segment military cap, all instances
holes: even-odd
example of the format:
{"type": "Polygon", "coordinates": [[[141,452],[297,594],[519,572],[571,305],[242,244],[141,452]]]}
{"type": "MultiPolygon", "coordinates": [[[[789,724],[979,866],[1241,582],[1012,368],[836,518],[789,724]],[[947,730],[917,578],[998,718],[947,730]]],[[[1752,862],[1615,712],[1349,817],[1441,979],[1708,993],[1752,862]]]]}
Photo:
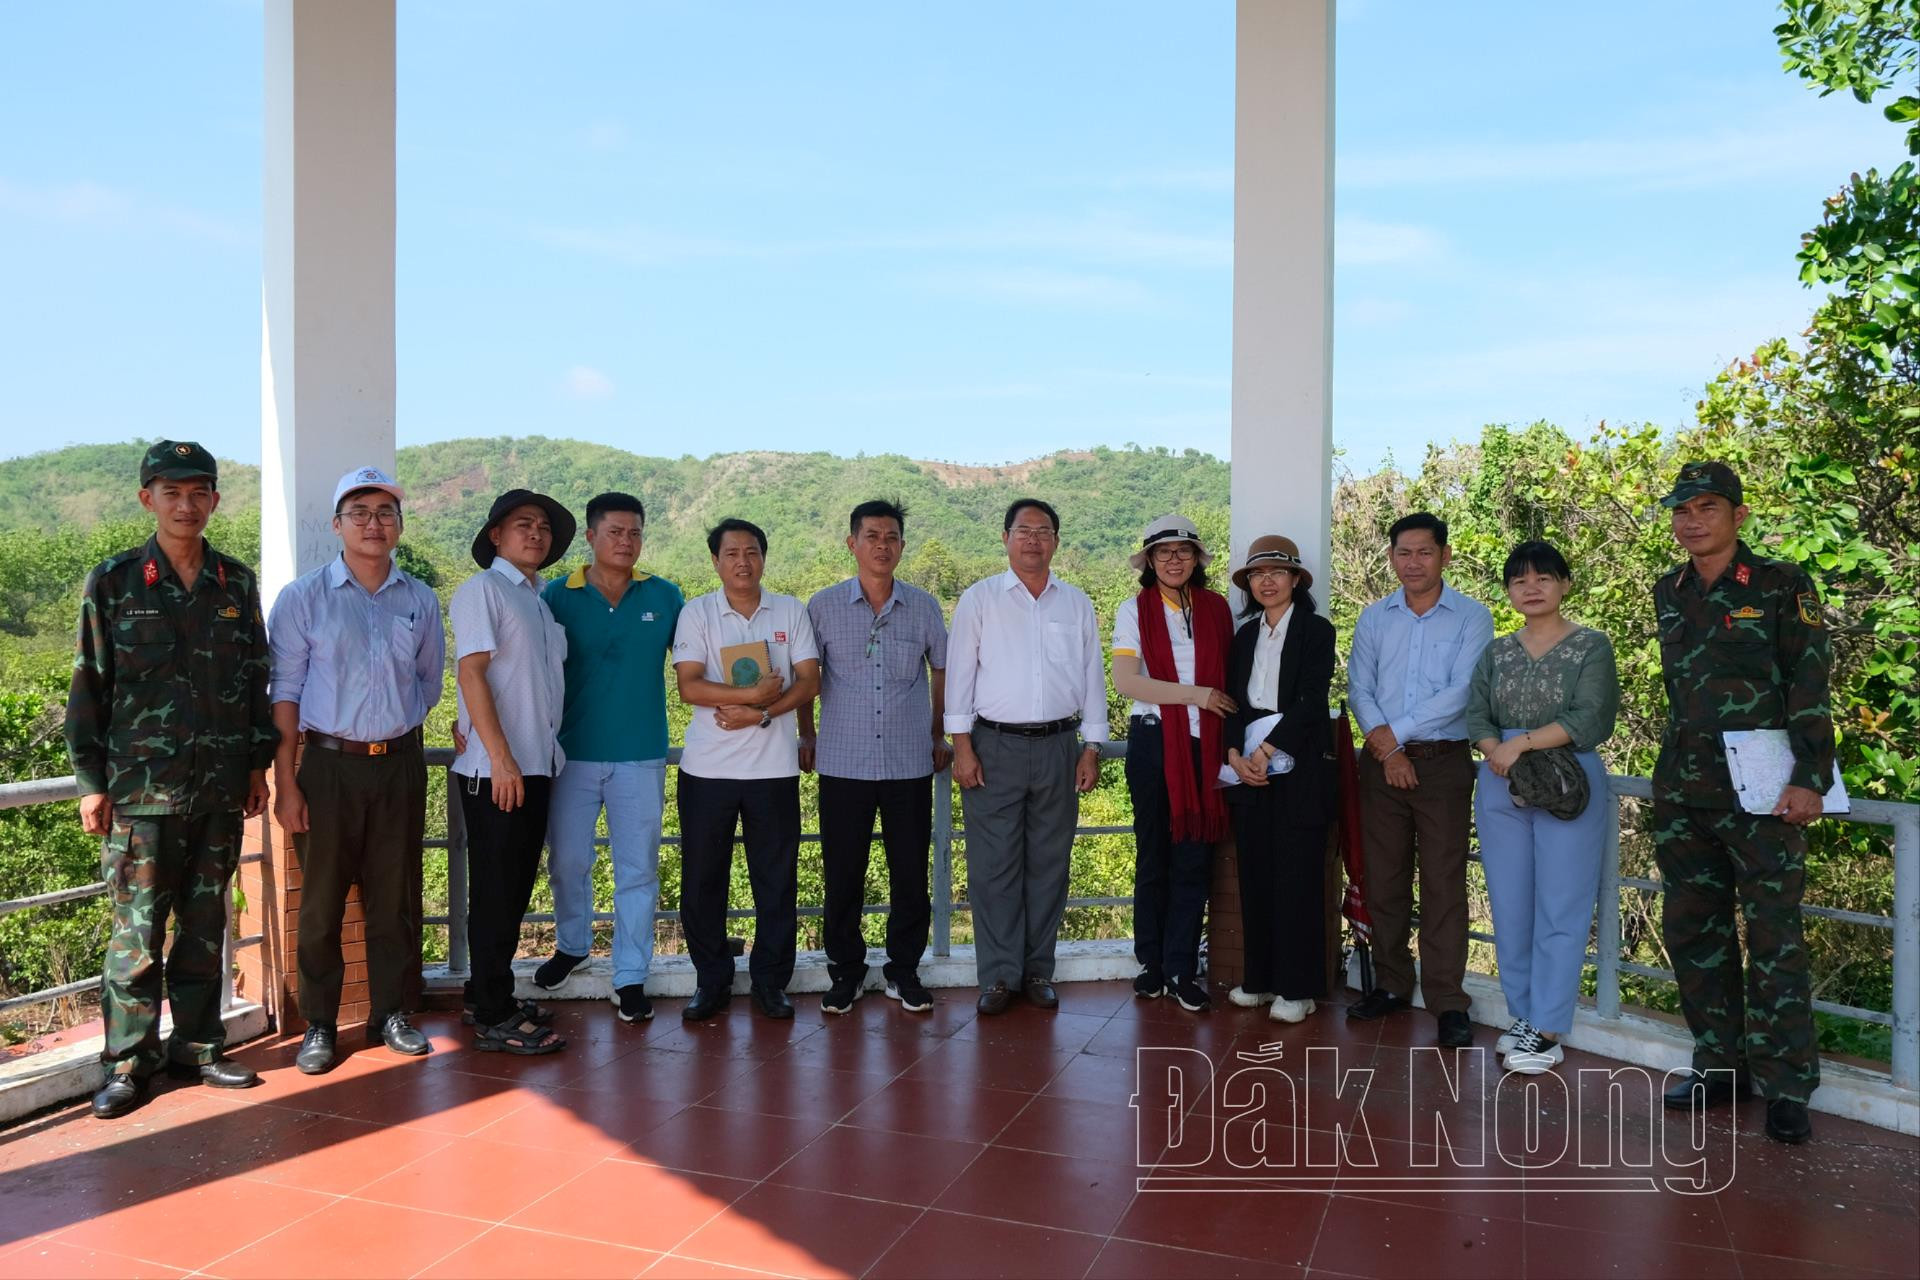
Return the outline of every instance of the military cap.
{"type": "Polygon", "coordinates": [[[1555,818],[1570,820],[1580,815],[1589,804],[1591,787],[1587,774],[1572,751],[1564,746],[1522,753],[1509,770],[1508,783],[1513,802],[1518,806],[1540,808],[1555,818]]]}
{"type": "Polygon", "coordinates": [[[1726,464],[1717,461],[1687,462],[1676,476],[1673,490],[1659,501],[1663,507],[1673,508],[1697,496],[1712,493],[1727,497],[1737,507],[1743,503],[1743,487],[1739,476],[1726,464]]]}
{"type": "Polygon", "coordinates": [[[211,453],[196,442],[162,440],[153,444],[144,455],[140,470],[140,486],[145,489],[155,478],[176,480],[205,478],[217,485],[217,462],[211,453]]]}

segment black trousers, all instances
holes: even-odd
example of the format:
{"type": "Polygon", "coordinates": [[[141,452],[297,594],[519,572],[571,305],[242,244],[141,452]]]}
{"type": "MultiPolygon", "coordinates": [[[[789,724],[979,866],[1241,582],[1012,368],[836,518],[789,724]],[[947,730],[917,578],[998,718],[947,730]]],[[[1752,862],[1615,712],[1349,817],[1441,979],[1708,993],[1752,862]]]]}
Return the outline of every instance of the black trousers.
{"type": "Polygon", "coordinates": [[[682,835],[681,923],[700,987],[732,988],[734,965],[727,941],[727,915],[735,828],[742,830],[755,916],[749,963],[751,982],[783,990],[793,975],[797,939],[797,863],[801,832],[798,776],[766,779],[712,779],[680,772],[677,793],[682,835]]]}
{"type": "Polygon", "coordinates": [[[889,880],[885,975],[890,982],[914,975],[927,946],[931,916],[929,876],[932,823],[932,777],[874,781],[838,778],[822,774],[819,778],[819,802],[825,888],[824,937],[831,979],[865,979],[867,946],[863,932],[866,881],[876,817],[880,824],[889,880]]]}
{"type": "Polygon", "coordinates": [[[1243,990],[1295,999],[1324,999],[1328,989],[1325,886],[1327,828],[1290,826],[1276,785],[1265,788],[1239,788],[1246,793],[1230,805],[1235,829],[1244,954],[1243,990]]]}
{"type": "Polygon", "coordinates": [[[493,802],[490,778],[455,775],[467,829],[469,893],[468,930],[472,977],[468,986],[477,1024],[484,1027],[504,1022],[515,1014],[513,961],[519,948],[520,932],[540,864],[551,799],[551,777],[525,776],[525,802],[505,813],[493,802]]]}
{"type": "Polygon", "coordinates": [[[418,865],[424,836],[426,769],[418,738],[409,746],[383,756],[356,756],[313,746],[304,751],[296,780],[309,808],[309,831],[293,836],[301,868],[297,955],[301,1014],[309,1024],[335,1026],[345,974],[341,946],[342,920],[350,888],[358,883],[364,923],[370,1027],[404,1008],[408,965],[417,966],[420,920],[418,865]]]}
{"type": "MultiPolygon", "coordinates": [[[[1211,880],[1212,846],[1209,842],[1174,841],[1171,834],[1172,813],[1165,777],[1165,749],[1161,725],[1135,715],[1130,724],[1125,772],[1132,803],[1136,853],[1134,888],[1135,957],[1143,968],[1172,980],[1196,977],[1198,947],[1211,880]]],[[[1199,772],[1199,741],[1192,739],[1192,766],[1199,772]]],[[[1211,787],[1213,779],[1200,777],[1200,786],[1211,787]]]]}

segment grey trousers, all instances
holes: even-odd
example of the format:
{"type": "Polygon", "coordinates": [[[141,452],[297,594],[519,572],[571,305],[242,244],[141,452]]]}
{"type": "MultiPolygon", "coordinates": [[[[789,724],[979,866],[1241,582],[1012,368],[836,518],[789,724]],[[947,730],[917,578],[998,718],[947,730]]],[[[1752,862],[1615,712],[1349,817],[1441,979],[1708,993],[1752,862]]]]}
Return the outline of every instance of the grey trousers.
{"type": "Polygon", "coordinates": [[[1042,738],[1029,738],[977,727],[971,741],[984,773],[983,787],[962,790],[968,893],[973,919],[979,983],[983,990],[999,982],[1017,991],[1026,978],[1053,979],[1057,935],[1067,899],[1070,859],[1079,806],[1073,778],[1079,749],[1075,733],[1065,732],[1042,738]]]}

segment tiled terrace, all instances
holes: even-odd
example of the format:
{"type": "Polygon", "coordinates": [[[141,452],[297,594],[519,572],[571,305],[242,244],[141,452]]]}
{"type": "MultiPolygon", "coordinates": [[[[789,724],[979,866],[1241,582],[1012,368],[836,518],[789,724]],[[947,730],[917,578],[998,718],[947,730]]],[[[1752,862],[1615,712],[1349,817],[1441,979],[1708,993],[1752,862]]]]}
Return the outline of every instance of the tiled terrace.
{"type": "MultiPolygon", "coordinates": [[[[1914,1273],[1920,1262],[1920,1141],[1821,1115],[1812,1145],[1788,1150],[1761,1137],[1759,1102],[1714,1114],[1708,1137],[1733,1138],[1739,1166],[1730,1186],[1714,1195],[1567,1193],[1574,1154],[1518,1171],[1495,1162],[1502,1189],[1426,1192],[1392,1175],[1421,1173],[1405,1119],[1426,1084],[1410,1082],[1404,1045],[1428,1041],[1433,1023],[1418,1012],[1378,1024],[1350,1024],[1333,1008],[1292,1029],[1227,1006],[1197,1020],[1166,1001],[1135,1002],[1124,983],[1063,985],[1058,1014],[1019,1006],[1001,1019],[975,1020],[967,991],[941,992],[932,1015],[916,1018],[873,996],[846,1018],[824,1018],[811,996],[788,1025],[759,1020],[742,999],[715,1024],[684,1026],[671,1000],[652,1024],[622,1027],[603,1003],[564,1006],[559,1020],[573,1044],[556,1057],[520,1059],[474,1053],[453,1015],[426,1015],[437,1052],[421,1061],[363,1049],[324,1078],[298,1075],[287,1040],[255,1044],[239,1054],[265,1073],[262,1087],[236,1094],[172,1085],[122,1122],[96,1122],[78,1105],[0,1133],[0,1275],[427,1276],[1299,1276],[1811,1276],[1914,1273]],[[1139,1190],[1134,1135],[1135,1049],[1186,1045],[1223,1064],[1276,1041],[1296,1079],[1309,1046],[1338,1046],[1342,1068],[1376,1068],[1366,1111],[1378,1168],[1342,1170],[1309,1189],[1264,1190],[1218,1155],[1180,1174],[1225,1175],[1205,1193],[1139,1190]]],[[[1482,1093],[1512,1103],[1496,1072],[1470,1069],[1454,1119],[1482,1093]]],[[[1309,1119],[1311,1145],[1354,1114],[1350,1104],[1309,1119]]],[[[1607,1131],[1602,1119],[1561,1120],[1589,1142],[1607,1131]]],[[[1627,1120],[1625,1148],[1647,1141],[1646,1121],[1627,1120]]],[[[1563,1072],[1610,1064],[1575,1052],[1563,1072]]],[[[1484,1140],[1454,1123],[1462,1152],[1484,1140]]]]}

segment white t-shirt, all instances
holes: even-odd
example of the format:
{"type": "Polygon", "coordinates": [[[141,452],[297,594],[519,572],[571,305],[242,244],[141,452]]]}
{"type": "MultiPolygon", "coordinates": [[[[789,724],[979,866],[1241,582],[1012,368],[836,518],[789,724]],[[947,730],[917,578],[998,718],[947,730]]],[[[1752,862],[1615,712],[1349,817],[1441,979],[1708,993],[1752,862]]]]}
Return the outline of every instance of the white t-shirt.
{"type": "MultiPolygon", "coordinates": [[[[714,591],[687,602],[678,619],[672,652],[673,663],[703,662],[705,679],[728,684],[720,657],[723,647],[759,640],[767,641],[771,663],[791,686],[795,662],[819,659],[819,651],[805,605],[795,597],[763,590],[758,607],[750,619],[733,610],[723,591],[714,591]]],[[[774,718],[770,726],[723,730],[714,720],[714,708],[695,707],[689,723],[680,768],[698,777],[732,779],[767,779],[799,776],[797,713],[791,710],[774,718]]]]}
{"type": "MultiPolygon", "coordinates": [[[[1189,631],[1190,624],[1179,608],[1162,594],[1161,598],[1178,682],[1187,685],[1195,684],[1195,642],[1189,631]]],[[[1123,600],[1117,610],[1113,630],[1111,649],[1114,658],[1135,657],[1141,660],[1143,674],[1145,666],[1138,616],[1138,595],[1123,600]]],[[[1159,715],[1160,706],[1134,701],[1129,714],[1136,716],[1159,715]]],[[[1188,719],[1191,735],[1200,736],[1200,714],[1197,708],[1188,706],[1188,719]]]]}

